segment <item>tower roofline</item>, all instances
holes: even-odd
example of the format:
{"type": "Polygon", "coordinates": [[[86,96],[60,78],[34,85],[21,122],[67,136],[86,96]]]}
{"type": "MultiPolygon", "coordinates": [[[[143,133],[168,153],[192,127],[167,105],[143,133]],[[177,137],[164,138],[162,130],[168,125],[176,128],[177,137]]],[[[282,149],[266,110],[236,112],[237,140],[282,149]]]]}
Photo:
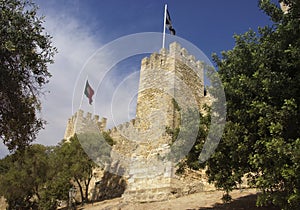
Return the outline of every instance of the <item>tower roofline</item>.
{"type": "Polygon", "coordinates": [[[153,53],[148,57],[143,58],[141,64],[142,62],[142,67],[147,67],[149,63],[150,65],[157,62],[156,61],[156,60],[158,56],[163,56],[163,58],[170,57],[185,64],[191,68],[193,69],[197,69],[202,70],[204,65],[203,62],[204,61],[196,60],[195,56],[189,53],[187,49],[183,47],[177,42],[173,42],[169,44],[169,48],[161,48],[160,52],[155,52],[153,53]]]}

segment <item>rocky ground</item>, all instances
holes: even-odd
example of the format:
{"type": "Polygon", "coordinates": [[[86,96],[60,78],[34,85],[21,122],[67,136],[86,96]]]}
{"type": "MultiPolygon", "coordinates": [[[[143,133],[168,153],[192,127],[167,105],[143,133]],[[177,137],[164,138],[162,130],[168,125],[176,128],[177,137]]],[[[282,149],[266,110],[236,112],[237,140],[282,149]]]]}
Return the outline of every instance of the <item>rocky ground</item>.
{"type": "Polygon", "coordinates": [[[144,203],[127,203],[123,202],[121,198],[118,198],[87,205],[80,209],[93,210],[153,210],[151,209],[158,210],[226,210],[279,210],[279,208],[271,207],[256,207],[255,205],[257,194],[258,192],[254,189],[245,189],[241,191],[239,190],[234,190],[231,194],[233,201],[227,204],[223,204],[221,200],[223,193],[222,191],[218,191],[202,192],[193,194],[178,198],[160,202],[144,203]]]}

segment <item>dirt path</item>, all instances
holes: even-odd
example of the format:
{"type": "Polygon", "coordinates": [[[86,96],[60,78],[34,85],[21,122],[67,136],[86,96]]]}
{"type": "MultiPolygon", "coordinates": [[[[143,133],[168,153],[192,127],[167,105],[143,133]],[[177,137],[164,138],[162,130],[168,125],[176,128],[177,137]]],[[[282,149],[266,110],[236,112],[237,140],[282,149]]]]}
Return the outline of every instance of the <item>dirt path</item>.
{"type": "Polygon", "coordinates": [[[193,194],[186,196],[166,201],[159,202],[145,203],[127,203],[123,202],[121,198],[111,199],[113,200],[104,201],[88,205],[83,207],[82,209],[91,210],[150,210],[154,209],[155,210],[226,210],[279,210],[279,208],[271,208],[255,207],[256,197],[257,191],[254,189],[247,189],[242,191],[238,190],[234,190],[231,194],[233,198],[232,202],[228,204],[222,204],[221,198],[224,192],[218,191],[204,192],[193,194]]]}

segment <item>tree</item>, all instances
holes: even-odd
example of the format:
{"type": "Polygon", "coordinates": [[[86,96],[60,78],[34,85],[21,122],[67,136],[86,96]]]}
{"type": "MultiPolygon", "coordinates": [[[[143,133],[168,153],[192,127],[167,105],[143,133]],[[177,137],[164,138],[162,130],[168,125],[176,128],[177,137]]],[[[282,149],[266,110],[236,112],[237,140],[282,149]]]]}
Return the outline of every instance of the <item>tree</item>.
{"type": "Polygon", "coordinates": [[[48,81],[50,74],[47,69],[47,65],[53,62],[53,57],[56,51],[51,42],[51,38],[44,30],[43,25],[43,18],[36,15],[37,11],[37,7],[29,0],[0,0],[0,23],[1,27],[0,34],[0,119],[0,138],[9,150],[24,149],[28,144],[34,140],[38,131],[43,127],[44,121],[37,115],[41,108],[39,97],[42,93],[42,88],[48,81]]]}
{"type": "MultiPolygon", "coordinates": [[[[43,209],[47,210],[52,209],[57,209],[58,202],[68,200],[68,192],[72,186],[77,185],[79,188],[82,203],[88,202],[89,185],[93,174],[93,169],[97,166],[90,158],[82,147],[76,135],[68,141],[63,140],[59,145],[48,147],[34,144],[27,147],[22,151],[17,150],[12,154],[0,160],[0,196],[4,196],[9,205],[9,209],[43,209]]],[[[81,140],[85,141],[86,146],[91,146],[90,151],[105,157],[111,153],[103,144],[114,144],[111,138],[108,134],[104,134],[104,140],[99,142],[99,136],[92,133],[85,133],[80,135],[81,140]]]]}
{"type": "Polygon", "coordinates": [[[64,168],[64,163],[65,159],[61,155],[61,149],[62,145],[59,144],[58,146],[48,148],[48,170],[46,178],[46,182],[43,183],[43,190],[41,193],[40,199],[38,205],[40,209],[50,210],[51,209],[57,209],[59,201],[68,201],[68,196],[69,190],[72,186],[71,179],[72,178],[68,171],[68,168],[64,168]]]}
{"type": "Polygon", "coordinates": [[[45,187],[43,186],[47,179],[48,166],[48,162],[47,147],[40,145],[30,145],[22,154],[22,159],[18,151],[12,155],[8,156],[0,161],[0,168],[2,169],[0,172],[0,194],[4,196],[9,206],[9,209],[16,209],[20,208],[25,209],[31,209],[29,208],[37,209],[38,203],[41,197],[41,194],[45,187]]]}
{"type": "Polygon", "coordinates": [[[258,188],[262,191],[258,198],[257,205],[275,204],[283,209],[300,209],[300,203],[300,140],[299,135],[300,105],[300,70],[300,2],[295,0],[285,0],[284,3],[291,7],[286,15],[274,4],[267,0],[260,0],[259,7],[268,14],[274,23],[272,26],[260,28],[258,34],[251,30],[242,35],[235,35],[236,44],[233,49],[222,53],[222,58],[214,57],[226,93],[227,107],[227,121],[224,134],[217,150],[207,163],[209,180],[215,183],[217,187],[226,191],[225,201],[230,199],[229,192],[240,183],[243,176],[247,175],[251,185],[258,188]]]}
{"type": "Polygon", "coordinates": [[[166,133],[172,137],[171,150],[170,154],[167,157],[178,165],[177,172],[179,174],[183,173],[186,167],[196,170],[202,168],[206,165],[199,163],[199,157],[201,153],[206,139],[208,134],[210,119],[210,107],[203,105],[203,111],[201,112],[197,109],[193,109],[189,108],[181,111],[181,124],[178,128],[172,129],[168,127],[166,129],[166,133]],[[182,158],[185,154],[185,156],[182,160],[182,158]]]}
{"type": "MultiPolygon", "coordinates": [[[[60,154],[61,160],[62,160],[61,165],[63,169],[70,177],[70,181],[72,180],[78,185],[81,197],[81,203],[88,202],[88,191],[90,182],[93,176],[93,170],[97,165],[91,160],[82,147],[76,135],[71,138],[69,142],[62,143],[60,154]]],[[[78,134],[82,137],[79,138],[85,138],[81,135],[89,136],[89,134],[78,134]]]]}
{"type": "Polygon", "coordinates": [[[91,179],[93,175],[92,171],[95,165],[89,158],[82,148],[76,136],[68,142],[64,142],[56,147],[46,147],[42,145],[38,145],[34,144],[26,147],[24,151],[17,151],[1,160],[0,161],[0,195],[4,196],[9,206],[9,209],[16,209],[20,208],[25,209],[56,209],[59,201],[68,200],[68,193],[70,188],[76,183],[78,185],[81,194],[82,202],[87,201],[89,185],[91,179]]]}

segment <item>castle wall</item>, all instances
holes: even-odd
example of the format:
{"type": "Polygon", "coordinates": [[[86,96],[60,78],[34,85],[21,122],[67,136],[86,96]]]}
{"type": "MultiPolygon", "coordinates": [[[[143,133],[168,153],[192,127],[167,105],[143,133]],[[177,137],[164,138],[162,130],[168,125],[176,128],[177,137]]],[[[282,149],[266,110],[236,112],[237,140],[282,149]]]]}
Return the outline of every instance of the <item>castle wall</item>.
{"type": "MultiPolygon", "coordinates": [[[[174,129],[182,126],[182,113],[189,108],[194,108],[199,110],[202,105],[208,101],[204,94],[203,64],[198,61],[177,43],[173,43],[169,46],[169,50],[163,49],[158,53],[154,53],[149,57],[143,59],[141,63],[140,81],[137,102],[136,118],[128,122],[119,125],[107,131],[115,143],[111,149],[110,156],[111,162],[107,163],[104,170],[126,179],[126,189],[123,195],[124,200],[144,201],[151,201],[164,200],[172,197],[174,192],[178,190],[178,179],[176,182],[175,169],[175,163],[168,158],[171,152],[172,136],[166,132],[167,128],[174,129]]],[[[100,121],[97,115],[93,117],[88,113],[84,116],[83,111],[79,110],[74,116],[69,119],[64,139],[68,139],[76,133],[80,133],[100,131],[106,131],[106,119],[104,118],[100,121]]],[[[111,183],[110,178],[106,176],[107,184],[111,183]]],[[[103,177],[103,170],[100,174],[99,177],[103,177]]]]}
{"type": "Polygon", "coordinates": [[[64,139],[68,140],[76,134],[74,133],[80,134],[78,133],[95,132],[101,132],[105,131],[107,119],[106,118],[102,118],[100,122],[99,119],[99,115],[94,115],[92,118],[92,114],[88,112],[85,116],[83,110],[78,110],[72,117],[68,119],[68,121],[65,132],[64,137],[64,139]]]}
{"type": "Polygon", "coordinates": [[[108,131],[109,134],[114,141],[115,143],[112,148],[111,154],[111,158],[112,162],[109,169],[108,170],[112,173],[113,173],[126,177],[128,177],[128,170],[131,158],[131,153],[135,150],[137,146],[136,141],[133,140],[139,136],[136,134],[134,126],[135,122],[134,120],[129,121],[131,122],[126,122],[115,127],[109,130],[108,131]]]}
{"type": "Polygon", "coordinates": [[[175,126],[174,121],[175,113],[173,99],[179,104],[180,108],[187,108],[194,104],[195,107],[199,107],[203,104],[201,102],[204,95],[203,65],[200,61],[196,61],[194,56],[188,54],[187,50],[183,48],[176,42],[170,45],[170,50],[162,49],[159,54],[154,52],[149,58],[145,58],[142,60],[141,67],[139,89],[137,103],[136,118],[141,122],[136,126],[143,130],[148,130],[151,126],[151,122],[157,125],[159,123],[164,126],[173,127],[175,126]]]}
{"type": "Polygon", "coordinates": [[[132,151],[130,164],[128,174],[128,186],[123,196],[125,200],[146,201],[164,200],[173,196],[172,193],[176,187],[173,185],[175,176],[175,163],[171,161],[168,157],[171,150],[172,137],[166,133],[166,127],[173,129],[181,126],[180,117],[182,111],[191,108],[199,109],[201,105],[201,100],[204,96],[203,67],[201,61],[195,61],[194,56],[189,55],[186,50],[177,43],[172,43],[168,51],[164,48],[159,53],[154,53],[148,58],[142,60],[141,67],[139,89],[137,104],[135,127],[141,134],[137,140],[136,148],[132,151]]]}

